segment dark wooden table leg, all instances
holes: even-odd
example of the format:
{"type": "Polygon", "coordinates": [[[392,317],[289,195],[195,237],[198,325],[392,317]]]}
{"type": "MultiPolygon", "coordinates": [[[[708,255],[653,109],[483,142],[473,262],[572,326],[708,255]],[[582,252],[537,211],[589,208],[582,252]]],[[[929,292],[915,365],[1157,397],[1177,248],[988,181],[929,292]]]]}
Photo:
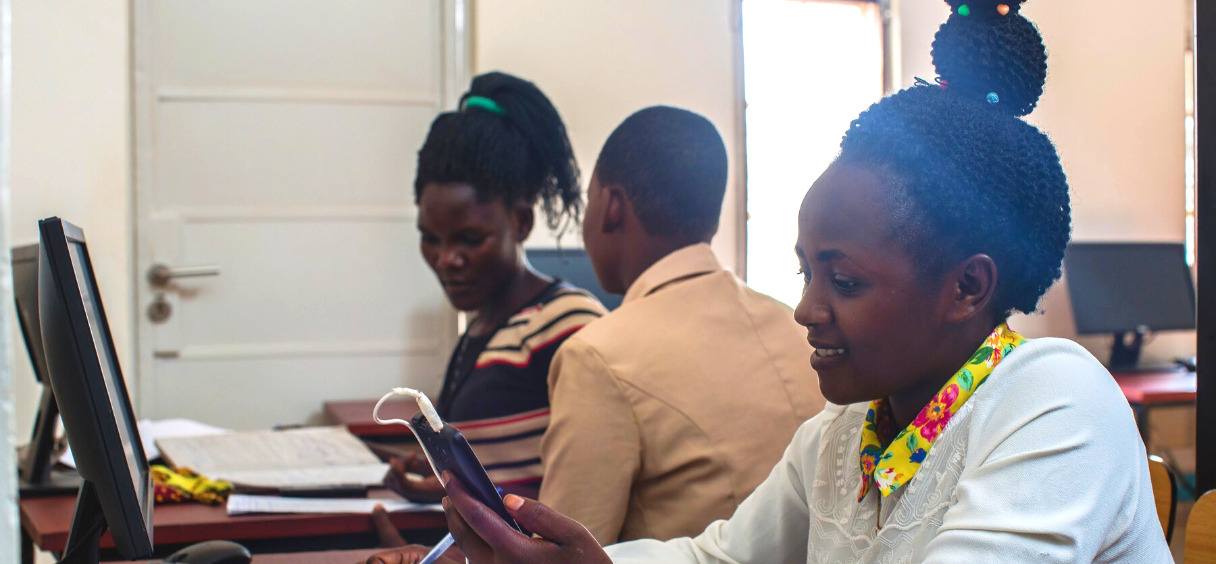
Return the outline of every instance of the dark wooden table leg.
{"type": "Polygon", "coordinates": [[[21,527],[21,560],[22,564],[34,564],[35,561],[36,551],[32,538],[27,532],[24,527],[21,527]]]}

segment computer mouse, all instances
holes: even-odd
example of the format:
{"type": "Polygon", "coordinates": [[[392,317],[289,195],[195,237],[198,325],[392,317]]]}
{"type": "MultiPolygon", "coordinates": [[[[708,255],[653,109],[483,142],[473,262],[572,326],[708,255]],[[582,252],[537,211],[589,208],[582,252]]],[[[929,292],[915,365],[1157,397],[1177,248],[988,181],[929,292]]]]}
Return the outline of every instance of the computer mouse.
{"type": "Polygon", "coordinates": [[[251,553],[243,546],[235,542],[223,540],[213,540],[193,544],[178,551],[167,557],[163,562],[168,563],[203,564],[249,564],[252,558],[251,553]]]}

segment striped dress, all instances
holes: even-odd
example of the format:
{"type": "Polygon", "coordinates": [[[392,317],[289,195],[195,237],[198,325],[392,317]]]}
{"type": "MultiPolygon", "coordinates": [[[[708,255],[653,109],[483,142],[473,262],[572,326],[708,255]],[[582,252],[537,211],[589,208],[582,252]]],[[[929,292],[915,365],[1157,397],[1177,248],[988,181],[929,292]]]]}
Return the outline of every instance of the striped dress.
{"type": "Polygon", "coordinates": [[[437,407],[441,416],[461,431],[472,447],[493,481],[500,486],[537,486],[541,480],[540,441],[549,423],[549,405],[547,380],[550,363],[557,349],[567,337],[605,313],[603,306],[589,293],[558,279],[488,336],[462,336],[449,362],[437,407]]]}

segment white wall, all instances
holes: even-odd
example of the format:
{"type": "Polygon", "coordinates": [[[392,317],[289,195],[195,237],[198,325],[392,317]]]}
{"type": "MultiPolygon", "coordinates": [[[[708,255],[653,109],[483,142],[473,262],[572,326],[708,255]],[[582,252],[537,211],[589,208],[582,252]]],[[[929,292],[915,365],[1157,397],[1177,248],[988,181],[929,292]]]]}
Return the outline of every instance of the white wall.
{"type": "Polygon", "coordinates": [[[13,350],[8,344],[7,334],[12,332],[11,314],[7,313],[13,309],[11,296],[12,288],[8,247],[10,186],[9,173],[10,76],[10,0],[0,0],[0,561],[19,562],[19,546],[16,478],[15,445],[13,438],[14,414],[11,361],[13,350]]]}
{"type": "MultiPolygon", "coordinates": [[[[37,242],[37,219],[57,215],[80,226],[85,232],[122,367],[133,374],[133,317],[132,232],[130,167],[128,29],[128,0],[94,0],[68,3],[33,0],[12,0],[13,79],[12,83],[11,240],[13,244],[37,242]]],[[[35,383],[20,335],[14,331],[14,374],[18,441],[27,441],[41,388],[35,383]]]]}
{"type": "MultiPolygon", "coordinates": [[[[1121,2],[1116,9],[1104,0],[1034,1],[1023,6],[1023,14],[1039,26],[1048,50],[1048,77],[1043,98],[1028,120],[1044,130],[1056,144],[1072,189],[1073,240],[1176,241],[1184,240],[1184,99],[1183,52],[1187,46],[1188,12],[1186,0],[1143,3],[1121,2]]],[[[929,54],[934,32],[950,13],[947,4],[938,0],[901,0],[903,87],[911,84],[916,76],[932,79],[935,75],[929,54]]],[[[1061,281],[1042,300],[1043,315],[1021,316],[1010,323],[1028,336],[1076,336],[1065,284],[1061,281]]],[[[1165,332],[1144,349],[1145,361],[1163,363],[1177,356],[1195,354],[1195,332],[1165,332]]],[[[1102,360],[1109,355],[1110,337],[1082,337],[1077,339],[1102,360]]]]}
{"type": "MultiPolygon", "coordinates": [[[[567,125],[586,186],[600,148],[610,133],[627,116],[643,107],[660,104],[678,106],[703,114],[714,123],[725,140],[732,169],[719,230],[713,245],[724,265],[737,265],[737,176],[739,163],[734,64],[733,3],[727,0],[621,0],[606,2],[555,0],[478,0],[475,9],[475,46],[474,67],[477,73],[499,69],[532,80],[552,99],[567,125]]],[[[533,237],[542,242],[545,230],[538,230],[533,237]]],[[[577,235],[561,244],[581,243],[577,235]]]]}

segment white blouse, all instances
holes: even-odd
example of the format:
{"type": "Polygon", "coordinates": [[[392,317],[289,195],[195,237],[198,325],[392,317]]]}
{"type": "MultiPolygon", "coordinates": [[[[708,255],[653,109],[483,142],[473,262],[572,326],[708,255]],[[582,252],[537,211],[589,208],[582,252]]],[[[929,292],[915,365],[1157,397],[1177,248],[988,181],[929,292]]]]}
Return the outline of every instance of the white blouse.
{"type": "Polygon", "coordinates": [[[867,405],[832,406],[802,425],[778,465],[729,520],[714,521],[700,536],[667,541],[640,540],[607,547],[614,563],[769,564],[883,562],[1173,562],[1155,511],[1145,452],[1128,403],[1106,369],[1080,346],[1068,340],[1044,338],[1028,341],[1004,359],[946,426],[913,479],[879,504],[877,487],[860,503],[856,499],[861,483],[857,452],[867,405]]]}

